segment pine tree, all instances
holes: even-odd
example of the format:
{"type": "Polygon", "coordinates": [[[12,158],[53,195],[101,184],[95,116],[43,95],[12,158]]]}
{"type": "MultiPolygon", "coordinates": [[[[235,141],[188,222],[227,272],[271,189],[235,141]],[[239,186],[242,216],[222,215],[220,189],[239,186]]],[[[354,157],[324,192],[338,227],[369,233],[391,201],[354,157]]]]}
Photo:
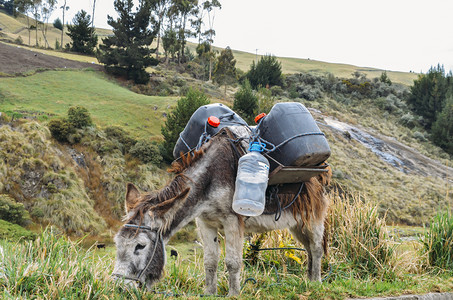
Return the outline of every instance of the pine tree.
{"type": "Polygon", "coordinates": [[[116,21],[110,16],[108,16],[108,23],[113,29],[114,35],[104,39],[97,56],[100,62],[105,64],[108,72],[118,75],[125,75],[128,79],[132,79],[137,83],[145,84],[150,80],[145,68],[149,66],[157,65],[158,61],[150,55],[157,50],[149,47],[157,34],[157,26],[151,30],[149,29],[151,12],[152,0],[140,0],[139,8],[133,13],[133,0],[115,0],[114,5],[119,17],[116,21]]]}
{"type": "Polygon", "coordinates": [[[274,55],[264,55],[255,66],[255,62],[253,62],[250,70],[246,75],[249,80],[252,87],[256,90],[259,86],[263,87],[278,86],[282,86],[283,82],[282,77],[281,64],[274,55]]]}
{"type": "Polygon", "coordinates": [[[451,95],[445,100],[445,105],[443,109],[438,116],[436,121],[433,125],[431,135],[432,133],[432,139],[434,142],[448,153],[453,156],[453,95],[451,95]]]}
{"type": "Polygon", "coordinates": [[[210,102],[206,95],[201,91],[190,89],[185,97],[178,100],[176,108],[170,113],[164,125],[161,129],[161,132],[164,137],[164,140],[162,152],[162,156],[168,161],[173,161],[173,150],[181,132],[182,132],[193,113],[200,107],[210,103],[210,102]]]}
{"type": "Polygon", "coordinates": [[[74,25],[68,25],[67,27],[68,31],[67,35],[71,38],[72,42],[69,47],[70,47],[71,51],[87,54],[94,54],[94,48],[96,47],[98,39],[94,29],[90,27],[91,18],[86,11],[82,10],[76,14],[73,20],[74,25]]]}
{"type": "Polygon", "coordinates": [[[235,66],[236,62],[233,55],[232,50],[227,46],[221,53],[217,60],[217,62],[213,74],[213,78],[215,82],[221,85],[225,85],[225,97],[226,95],[226,88],[228,84],[231,84],[237,81],[237,71],[235,66]]]}
{"type": "Polygon", "coordinates": [[[411,94],[407,101],[410,104],[413,111],[424,118],[426,128],[430,129],[432,125],[435,121],[437,116],[441,111],[444,106],[446,95],[452,83],[452,78],[451,74],[447,76],[445,74],[444,68],[439,65],[435,68],[432,68],[425,74],[420,75],[418,79],[414,81],[414,85],[411,88],[411,94]]]}

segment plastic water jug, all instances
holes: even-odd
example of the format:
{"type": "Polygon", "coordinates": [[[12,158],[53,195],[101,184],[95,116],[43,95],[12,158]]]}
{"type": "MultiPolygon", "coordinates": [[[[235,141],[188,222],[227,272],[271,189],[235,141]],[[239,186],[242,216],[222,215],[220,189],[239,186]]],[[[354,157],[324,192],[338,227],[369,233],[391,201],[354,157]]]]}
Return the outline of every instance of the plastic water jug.
{"type": "Polygon", "coordinates": [[[264,210],[265,204],[265,194],[267,186],[269,170],[269,161],[261,153],[263,150],[259,143],[253,143],[250,148],[250,152],[243,156],[239,159],[235,190],[232,207],[236,213],[246,216],[260,216],[264,210]]]}
{"type": "Polygon", "coordinates": [[[226,126],[237,125],[246,125],[246,122],[237,114],[225,105],[218,103],[205,105],[198,108],[193,114],[178,138],[173,151],[173,155],[175,159],[179,157],[181,153],[185,153],[196,147],[202,135],[206,129],[208,135],[212,136],[226,126]],[[207,121],[210,116],[216,117],[220,120],[220,124],[215,127],[206,126],[207,121]]]}
{"type": "MultiPolygon", "coordinates": [[[[305,106],[300,103],[294,102],[282,102],[274,105],[269,114],[265,116],[259,127],[260,131],[260,137],[274,145],[278,145],[286,141],[289,141],[268,155],[285,166],[315,166],[325,161],[330,156],[331,151],[326,138],[320,130],[311,114],[305,106]]],[[[271,171],[275,169],[278,165],[271,159],[271,171]]]]}

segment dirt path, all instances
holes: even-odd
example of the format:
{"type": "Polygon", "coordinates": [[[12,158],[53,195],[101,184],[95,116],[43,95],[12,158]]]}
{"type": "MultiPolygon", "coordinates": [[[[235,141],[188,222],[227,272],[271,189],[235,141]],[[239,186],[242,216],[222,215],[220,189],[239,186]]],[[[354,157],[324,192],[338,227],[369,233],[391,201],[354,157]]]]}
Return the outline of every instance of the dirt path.
{"type": "Polygon", "coordinates": [[[56,57],[25,49],[19,46],[8,45],[0,42],[0,73],[15,75],[13,74],[22,74],[38,70],[47,69],[47,70],[58,69],[66,69],[64,68],[74,69],[93,68],[101,71],[103,67],[99,65],[75,61],[62,58],[56,57]]]}

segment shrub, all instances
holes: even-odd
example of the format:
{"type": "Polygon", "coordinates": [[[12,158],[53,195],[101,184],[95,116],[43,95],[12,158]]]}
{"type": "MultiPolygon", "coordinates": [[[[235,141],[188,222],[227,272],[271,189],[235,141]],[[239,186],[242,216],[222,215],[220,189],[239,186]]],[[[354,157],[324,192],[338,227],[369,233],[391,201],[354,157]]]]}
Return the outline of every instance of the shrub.
{"type": "Polygon", "coordinates": [[[25,209],[23,204],[15,202],[12,198],[7,195],[0,195],[0,219],[5,220],[9,222],[21,225],[27,225],[30,221],[30,217],[28,211],[25,209]]]}
{"type": "Polygon", "coordinates": [[[234,98],[233,110],[239,114],[247,123],[252,124],[254,123],[254,116],[257,111],[258,107],[258,98],[255,94],[249,81],[245,80],[244,84],[241,87],[238,92],[235,93],[234,98]]]}
{"type": "Polygon", "coordinates": [[[69,134],[76,132],[72,124],[65,119],[54,119],[49,122],[48,126],[52,136],[53,137],[58,141],[61,142],[67,142],[69,134]]]}
{"type": "Polygon", "coordinates": [[[19,35],[14,41],[14,43],[19,44],[17,45],[22,45],[23,44],[23,40],[19,35]]]}
{"type": "Polygon", "coordinates": [[[70,107],[67,114],[68,114],[68,120],[71,124],[73,126],[76,128],[81,128],[85,127],[90,126],[93,124],[89,113],[87,109],[81,106],[76,106],[74,107],[70,107]]]}
{"type": "Polygon", "coordinates": [[[258,91],[257,97],[258,95],[258,108],[254,113],[255,116],[259,113],[264,113],[268,114],[272,108],[275,103],[275,98],[272,94],[272,92],[270,89],[262,88],[258,91]]]}
{"type": "Polygon", "coordinates": [[[413,137],[418,140],[422,142],[428,141],[427,140],[424,134],[418,131],[416,131],[413,133],[413,137]]]}
{"type": "Polygon", "coordinates": [[[13,224],[9,222],[4,220],[0,220],[0,239],[12,241],[27,240],[35,240],[36,238],[36,234],[16,224],[13,224]]]}
{"type": "Polygon", "coordinates": [[[400,122],[404,125],[409,128],[413,128],[416,126],[416,122],[417,122],[414,116],[411,112],[407,112],[407,113],[401,116],[400,122]]]}
{"type": "Polygon", "coordinates": [[[388,85],[392,85],[392,82],[388,76],[385,70],[384,72],[382,72],[380,77],[379,80],[379,81],[388,85]]]}
{"type": "Polygon", "coordinates": [[[428,256],[428,262],[430,266],[445,269],[453,269],[453,215],[447,211],[443,213],[439,213],[433,220],[427,232],[425,233],[423,241],[423,247],[422,251],[428,256]]]}
{"type": "Polygon", "coordinates": [[[110,126],[106,128],[105,128],[104,132],[105,132],[107,138],[116,140],[122,145],[122,149],[123,154],[128,153],[132,147],[136,144],[137,141],[133,138],[129,136],[131,135],[128,133],[122,128],[118,126],[110,126]]]}
{"type": "Polygon", "coordinates": [[[142,162],[147,163],[151,163],[157,165],[161,163],[163,159],[161,155],[160,154],[158,146],[150,141],[146,140],[140,140],[131,148],[130,153],[131,155],[141,160],[142,162]]]}

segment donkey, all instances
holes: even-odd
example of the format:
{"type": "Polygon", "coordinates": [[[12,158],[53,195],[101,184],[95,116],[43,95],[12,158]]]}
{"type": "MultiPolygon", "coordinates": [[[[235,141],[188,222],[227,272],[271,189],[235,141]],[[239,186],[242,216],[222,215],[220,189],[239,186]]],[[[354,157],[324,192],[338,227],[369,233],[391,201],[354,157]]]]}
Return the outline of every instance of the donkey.
{"type": "Polygon", "coordinates": [[[220,251],[218,240],[218,231],[225,235],[225,262],[229,277],[229,296],[238,295],[240,291],[240,275],[242,261],[244,234],[264,232],[272,230],[289,228],[295,238],[302,242],[308,253],[308,278],[313,281],[321,281],[321,259],[326,246],[324,234],[324,223],[329,203],[324,195],[324,186],[328,184],[330,174],[314,177],[305,183],[305,187],[300,195],[278,194],[283,207],[292,202],[292,198],[297,197],[296,201],[289,208],[282,211],[280,218],[276,221],[274,215],[265,214],[255,217],[246,217],[236,214],[232,209],[232,200],[235,186],[238,158],[226,130],[223,130],[191,155],[184,156],[172,165],[171,171],[177,175],[160,191],[143,194],[131,183],[127,184],[125,207],[126,211],[126,222],[114,238],[117,249],[116,262],[112,276],[130,285],[137,283],[144,285],[149,289],[162,275],[165,262],[165,244],[176,232],[196,218],[198,228],[204,251],[205,287],[205,294],[217,294],[217,269],[220,251]]]}

